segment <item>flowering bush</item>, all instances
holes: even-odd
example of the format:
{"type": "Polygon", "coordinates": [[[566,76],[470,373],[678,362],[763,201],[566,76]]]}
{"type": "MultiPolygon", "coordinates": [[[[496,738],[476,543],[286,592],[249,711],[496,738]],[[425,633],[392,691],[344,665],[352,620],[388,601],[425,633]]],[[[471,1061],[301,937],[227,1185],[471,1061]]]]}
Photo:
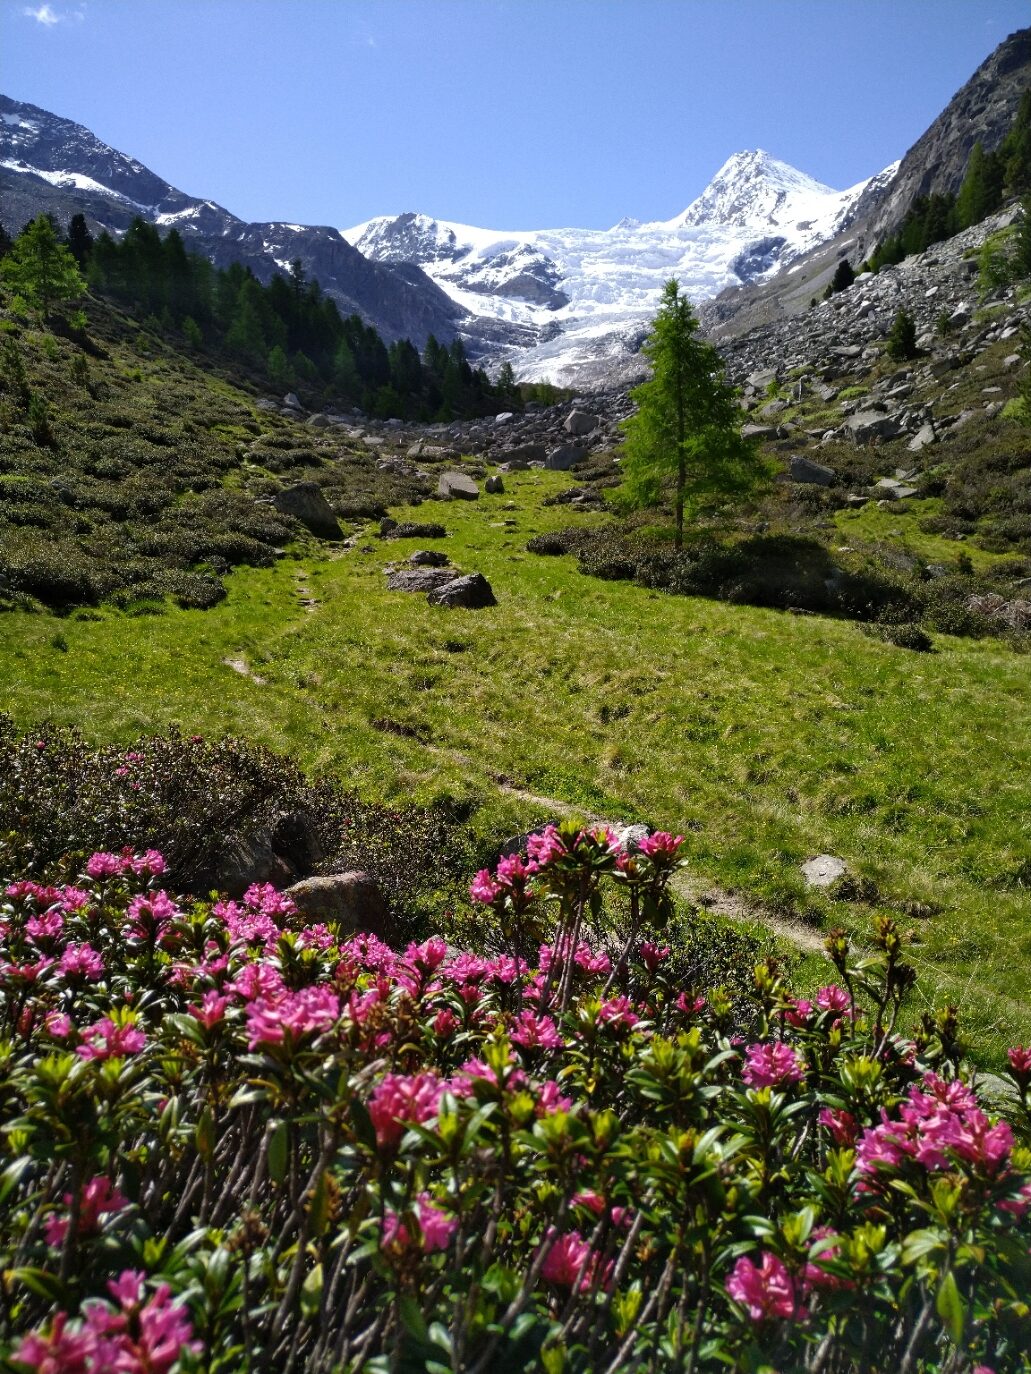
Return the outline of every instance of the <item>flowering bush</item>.
{"type": "Polygon", "coordinates": [[[953,1013],[927,1018],[913,1041],[895,1028],[912,977],[892,922],[876,925],[873,953],[857,960],[838,931],[827,942],[836,973],[811,1001],[794,998],[774,963],[758,964],[746,1016],[720,988],[685,987],[659,931],[669,914],[667,883],[680,862],[678,837],[657,834],[628,853],[609,831],[547,828],[519,855],[475,876],[471,894],[510,935],[512,952],[487,956],[432,938],[396,951],[377,939],[304,924],[287,898],[266,884],[214,905],[175,898],[160,853],[95,853],[74,884],[9,883],[0,911],[0,1092],[5,1106],[0,1197],[0,1353],[13,1369],[62,1374],[172,1374],[176,1371],[593,1370],[1031,1371],[1031,1049],[1010,1051],[1008,1120],[987,1113],[961,1063],[953,1013]],[[532,931],[549,930],[531,962],[525,955],[532,931]],[[627,898],[621,905],[602,900],[611,885],[627,898]]]}

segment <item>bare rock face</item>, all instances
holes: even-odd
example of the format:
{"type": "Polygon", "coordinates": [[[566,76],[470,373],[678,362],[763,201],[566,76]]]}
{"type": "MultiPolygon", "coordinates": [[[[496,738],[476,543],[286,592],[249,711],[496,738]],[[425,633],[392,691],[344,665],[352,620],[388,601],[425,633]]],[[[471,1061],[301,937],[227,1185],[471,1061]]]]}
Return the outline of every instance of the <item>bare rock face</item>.
{"type": "Polygon", "coordinates": [[[393,938],[394,931],[386,901],[379,887],[367,872],[349,871],[326,876],[306,878],[286,889],[286,894],[309,921],[331,925],[342,937],[362,932],[369,932],[387,941],[393,938]]]}
{"type": "Polygon", "coordinates": [[[436,590],[455,580],[457,574],[453,568],[431,566],[404,569],[388,574],[387,589],[393,591],[420,592],[428,593],[436,590]]]}
{"type": "Polygon", "coordinates": [[[497,605],[496,598],[487,579],[480,572],[455,578],[444,585],[429,592],[428,599],[430,603],[452,608],[479,609],[497,605]]]}
{"type": "Polygon", "coordinates": [[[460,499],[465,500],[477,500],[480,494],[478,486],[472,478],[462,473],[449,471],[441,474],[438,483],[437,493],[440,498],[448,500],[460,499]]]}
{"type": "Polygon", "coordinates": [[[337,518],[317,482],[300,482],[284,489],[273,496],[273,506],[282,513],[296,518],[312,533],[319,537],[329,539],[340,539],[341,531],[337,518]]]}
{"type": "Polygon", "coordinates": [[[232,837],[217,855],[200,869],[184,875],[192,889],[199,893],[214,891],[223,892],[234,898],[240,897],[252,884],[269,882],[281,887],[309,871],[324,858],[313,816],[301,811],[281,813],[259,828],[232,837]]]}

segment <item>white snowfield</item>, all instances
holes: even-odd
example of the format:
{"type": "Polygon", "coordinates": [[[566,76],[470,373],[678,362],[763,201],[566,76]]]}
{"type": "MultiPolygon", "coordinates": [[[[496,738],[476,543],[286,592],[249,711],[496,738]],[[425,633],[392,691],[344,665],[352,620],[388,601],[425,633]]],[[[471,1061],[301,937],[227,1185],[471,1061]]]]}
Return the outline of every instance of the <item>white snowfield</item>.
{"type": "Polygon", "coordinates": [[[529,380],[573,381],[579,367],[609,353],[636,352],[646,322],[654,315],[664,282],[675,276],[694,303],[709,299],[728,286],[771,276],[805,251],[834,236],[845,224],[859,196],[874,182],[884,184],[894,176],[898,164],[844,191],[835,191],[760,149],[732,155],[697,199],[672,220],[643,222],[627,217],[609,230],[576,229],[496,231],[411,213],[377,218],[339,232],[372,260],[416,263],[471,314],[531,327],[544,336],[534,345],[508,350],[518,377],[529,380]]]}

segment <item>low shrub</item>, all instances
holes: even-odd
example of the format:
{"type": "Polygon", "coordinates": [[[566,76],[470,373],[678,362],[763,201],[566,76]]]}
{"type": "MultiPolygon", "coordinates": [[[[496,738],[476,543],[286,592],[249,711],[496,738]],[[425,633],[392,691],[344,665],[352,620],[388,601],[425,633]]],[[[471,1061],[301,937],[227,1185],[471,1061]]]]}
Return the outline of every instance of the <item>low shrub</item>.
{"type": "Polygon", "coordinates": [[[508,953],[489,958],[434,937],[395,951],[372,936],[305,922],[289,901],[267,884],[213,905],[176,899],[159,852],[94,853],[72,884],[10,883],[0,923],[6,1052],[0,1072],[9,1121],[0,1238],[5,1267],[0,1349],[15,1369],[74,1370],[506,1370],[803,1370],[1027,1373],[1031,1338],[1028,1220],[1031,1203],[1031,1048],[1009,1051],[1009,1122],[987,1113],[962,1062],[954,1008],[925,1018],[912,1041],[895,1028],[914,976],[893,920],[877,919],[871,951],[855,960],[841,931],[826,941],[835,976],[809,999],[796,998],[771,962],[756,966],[742,1035],[726,993],[674,977],[661,930],[680,841],[658,833],[626,853],[608,832],[546,829],[519,855],[477,875],[470,895],[516,932],[543,932],[535,968],[508,953]],[[610,885],[624,893],[628,918],[589,941],[610,885]]]}

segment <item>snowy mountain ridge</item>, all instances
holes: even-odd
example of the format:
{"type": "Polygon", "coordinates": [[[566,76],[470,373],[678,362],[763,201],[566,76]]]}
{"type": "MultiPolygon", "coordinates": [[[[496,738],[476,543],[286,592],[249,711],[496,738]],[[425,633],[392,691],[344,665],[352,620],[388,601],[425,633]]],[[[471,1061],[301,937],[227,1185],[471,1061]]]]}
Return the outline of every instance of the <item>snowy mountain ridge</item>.
{"type": "Polygon", "coordinates": [[[898,164],[844,191],[835,191],[760,149],[733,153],[694,202],[670,220],[642,222],[628,215],[610,229],[490,230],[410,212],[394,217],[379,217],[339,232],[374,262],[415,263],[465,310],[520,328],[523,341],[507,353],[519,377],[574,382],[608,355],[636,351],[665,281],[674,275],[695,303],[713,297],[728,286],[765,279],[846,227],[855,205],[870,185],[889,181],[898,164]]]}

